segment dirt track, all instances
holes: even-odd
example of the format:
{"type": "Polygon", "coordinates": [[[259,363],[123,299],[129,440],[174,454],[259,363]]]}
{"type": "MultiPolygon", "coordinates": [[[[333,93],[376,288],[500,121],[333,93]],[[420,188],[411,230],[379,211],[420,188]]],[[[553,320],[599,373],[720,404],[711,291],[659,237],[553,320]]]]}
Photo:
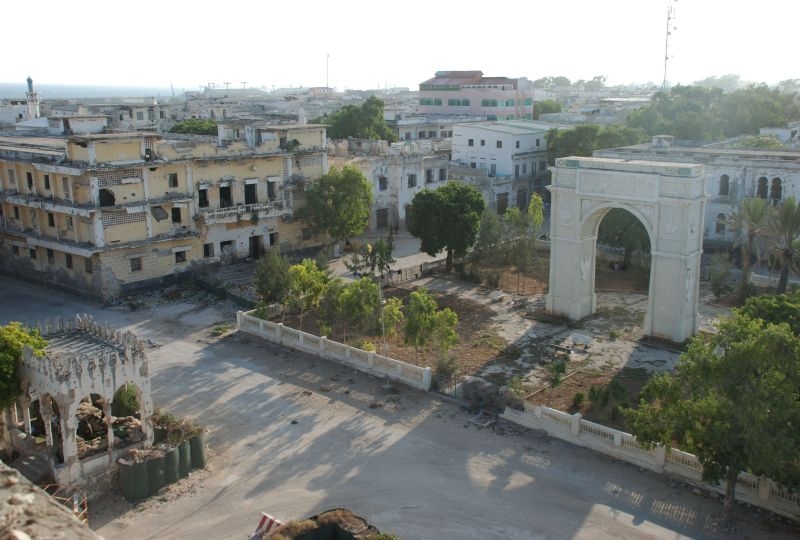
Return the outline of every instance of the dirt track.
{"type": "MultiPolygon", "coordinates": [[[[216,323],[232,322],[233,308],[213,300],[167,302],[133,313],[121,307],[109,309],[5,279],[0,285],[0,322],[87,313],[161,345],[149,350],[154,401],[160,408],[192,418],[208,427],[210,466],[175,485],[169,492],[133,507],[114,494],[95,501],[90,507],[92,527],[106,538],[244,538],[254,527],[262,510],[283,519],[304,517],[332,507],[348,507],[382,529],[409,539],[658,538],[723,538],[717,527],[721,504],[662,477],[534,433],[523,433],[508,425],[486,430],[473,426],[459,405],[401,387],[389,394],[379,380],[239,334],[213,338],[210,330],[216,323]]],[[[744,510],[737,538],[792,538],[792,533],[769,521],[744,510]]]]}

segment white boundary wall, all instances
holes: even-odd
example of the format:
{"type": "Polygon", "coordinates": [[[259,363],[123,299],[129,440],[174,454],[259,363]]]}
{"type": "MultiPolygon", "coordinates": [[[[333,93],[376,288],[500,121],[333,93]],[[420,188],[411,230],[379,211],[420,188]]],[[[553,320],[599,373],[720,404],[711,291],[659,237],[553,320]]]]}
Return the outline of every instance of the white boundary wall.
{"type": "Polygon", "coordinates": [[[323,336],[318,336],[287,327],[280,323],[276,323],[258,318],[252,315],[253,311],[245,312],[237,311],[237,326],[238,330],[261,337],[265,339],[300,351],[318,355],[322,358],[355,368],[363,372],[393,380],[424,391],[430,391],[432,380],[432,372],[430,367],[423,368],[371,352],[330,340],[323,336]]]}
{"type": "MultiPolygon", "coordinates": [[[[543,406],[535,406],[529,412],[506,408],[500,417],[527,428],[543,430],[552,436],[659,473],[670,473],[704,489],[724,495],[726,482],[721,482],[719,486],[702,482],[702,466],[695,456],[674,448],[668,450],[661,445],[649,450],[640,446],[633,435],[581,419],[580,412],[573,415],[543,406]]],[[[742,472],[739,476],[735,492],[736,500],[747,503],[795,520],[800,520],[800,493],[781,488],[771,480],[742,472]]]]}

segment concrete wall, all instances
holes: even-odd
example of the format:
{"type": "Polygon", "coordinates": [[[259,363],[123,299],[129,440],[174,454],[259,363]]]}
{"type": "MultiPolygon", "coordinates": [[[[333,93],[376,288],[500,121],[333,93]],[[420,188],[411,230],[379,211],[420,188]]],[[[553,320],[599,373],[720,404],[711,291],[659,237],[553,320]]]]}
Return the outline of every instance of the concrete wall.
{"type": "Polygon", "coordinates": [[[322,358],[355,368],[363,372],[386,378],[426,391],[430,390],[432,382],[432,368],[423,368],[390,358],[343,344],[287,327],[280,323],[275,323],[254,317],[252,313],[239,311],[237,315],[237,329],[242,331],[297,350],[314,354],[322,358]]]}
{"type": "MultiPolygon", "coordinates": [[[[535,406],[531,411],[522,411],[506,408],[500,417],[514,423],[530,429],[543,430],[552,436],[659,473],[667,473],[677,476],[690,483],[720,494],[725,494],[725,481],[716,486],[702,482],[702,466],[695,456],[677,449],[658,446],[651,449],[640,446],[633,435],[581,419],[580,413],[572,415],[542,406],[535,406]]],[[[781,488],[773,481],[741,472],[736,487],[736,499],[794,520],[800,519],[800,494],[781,488]]]]}

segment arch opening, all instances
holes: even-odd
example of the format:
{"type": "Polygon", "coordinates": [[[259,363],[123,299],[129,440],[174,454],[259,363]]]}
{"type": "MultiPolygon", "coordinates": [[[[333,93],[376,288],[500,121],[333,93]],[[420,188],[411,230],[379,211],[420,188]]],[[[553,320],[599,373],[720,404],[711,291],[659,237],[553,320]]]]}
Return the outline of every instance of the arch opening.
{"type": "Polygon", "coordinates": [[[118,448],[138,443],[145,439],[142,427],[142,391],[135,385],[127,383],[119,387],[115,393],[111,404],[112,422],[111,421],[114,437],[114,446],[118,448]]]}
{"type": "Polygon", "coordinates": [[[80,460],[103,452],[108,449],[108,401],[99,394],[90,394],[85,396],[79,401],[75,415],[77,421],[76,434],[77,453],[80,460]]]}

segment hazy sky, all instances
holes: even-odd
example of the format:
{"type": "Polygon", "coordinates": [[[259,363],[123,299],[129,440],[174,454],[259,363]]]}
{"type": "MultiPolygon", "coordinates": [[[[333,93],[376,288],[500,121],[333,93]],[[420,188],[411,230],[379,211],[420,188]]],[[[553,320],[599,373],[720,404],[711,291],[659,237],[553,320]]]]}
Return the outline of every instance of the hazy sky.
{"type": "MultiPolygon", "coordinates": [[[[3,49],[0,82],[22,82],[30,75],[36,83],[174,87],[178,89],[197,89],[209,82],[241,89],[244,80],[248,87],[324,86],[329,72],[329,84],[339,90],[399,86],[415,89],[438,70],[481,70],[486,76],[540,77],[560,74],[574,80],[606,75],[608,84],[663,82],[667,0],[521,0],[517,1],[379,0],[282,0],[198,2],[141,0],[134,2],[40,0],[36,2],[8,2],[3,8],[3,49]]],[[[670,38],[669,82],[688,84],[706,77],[736,73],[744,80],[771,83],[800,76],[797,59],[800,4],[797,0],[676,0],[674,29],[670,38]]]]}

